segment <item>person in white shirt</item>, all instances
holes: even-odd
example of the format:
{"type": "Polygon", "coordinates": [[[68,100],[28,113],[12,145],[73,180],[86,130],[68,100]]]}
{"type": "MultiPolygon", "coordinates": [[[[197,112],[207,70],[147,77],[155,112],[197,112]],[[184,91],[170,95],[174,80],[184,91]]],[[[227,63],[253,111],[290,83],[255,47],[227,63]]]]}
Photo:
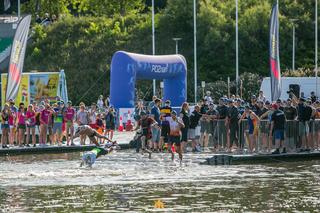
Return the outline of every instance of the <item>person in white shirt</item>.
{"type": "Polygon", "coordinates": [[[97,105],[99,109],[102,109],[104,105],[103,95],[100,95],[97,101],[97,105]]]}
{"type": "Polygon", "coordinates": [[[257,100],[258,102],[261,101],[264,103],[266,102],[266,98],[263,93],[263,91],[259,91],[259,94],[257,100]]]}
{"type": "Polygon", "coordinates": [[[89,108],[89,125],[93,128],[95,128],[96,120],[97,112],[97,108],[96,103],[92,103],[91,108],[90,110],[89,108]]]}
{"type": "Polygon", "coordinates": [[[209,90],[208,92],[207,90],[206,95],[204,98],[207,104],[209,105],[213,103],[213,100],[211,96],[211,92],[209,90]]]}

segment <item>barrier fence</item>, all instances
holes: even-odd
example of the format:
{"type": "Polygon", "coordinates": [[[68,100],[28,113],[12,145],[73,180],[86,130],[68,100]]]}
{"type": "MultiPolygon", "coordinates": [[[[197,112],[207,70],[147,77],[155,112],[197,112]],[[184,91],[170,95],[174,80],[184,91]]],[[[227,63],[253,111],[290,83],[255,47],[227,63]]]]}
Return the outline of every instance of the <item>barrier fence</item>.
{"type": "MultiPolygon", "coordinates": [[[[237,147],[246,150],[254,150],[257,152],[269,150],[273,149],[275,145],[275,139],[274,134],[270,134],[271,123],[267,120],[262,120],[255,124],[254,128],[249,128],[248,122],[247,120],[243,120],[239,123],[226,124],[225,120],[216,120],[210,122],[209,127],[204,128],[209,135],[209,147],[214,147],[223,150],[229,147],[231,143],[237,145],[237,147]]],[[[302,141],[305,140],[308,148],[320,148],[320,119],[303,122],[292,120],[286,121],[284,133],[284,144],[289,151],[293,151],[302,146],[302,141]]],[[[203,127],[202,122],[201,125],[203,127]]]]}

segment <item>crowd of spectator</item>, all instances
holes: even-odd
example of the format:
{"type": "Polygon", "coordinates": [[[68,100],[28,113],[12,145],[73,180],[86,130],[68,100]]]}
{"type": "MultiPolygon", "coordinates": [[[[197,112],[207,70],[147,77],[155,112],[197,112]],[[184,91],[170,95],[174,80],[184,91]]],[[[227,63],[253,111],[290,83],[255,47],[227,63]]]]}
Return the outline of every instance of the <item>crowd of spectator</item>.
{"type": "Polygon", "coordinates": [[[210,96],[210,92],[207,92],[205,97],[199,103],[192,107],[186,102],[178,109],[173,109],[170,105],[170,101],[166,100],[163,104],[157,97],[153,97],[153,101],[147,105],[140,101],[137,104],[135,110],[135,118],[145,137],[143,139],[144,146],[156,152],[162,152],[173,144],[177,146],[174,148],[182,153],[188,150],[189,144],[193,152],[201,151],[228,152],[234,152],[241,153],[245,151],[249,152],[270,153],[277,154],[291,152],[309,152],[320,148],[320,110],[320,103],[313,91],[308,99],[302,96],[298,98],[291,91],[287,100],[278,100],[272,103],[265,98],[261,90],[258,95],[252,95],[251,101],[245,101],[234,95],[229,98],[225,96],[220,98],[217,102],[210,96]]]}
{"type": "MultiPolygon", "coordinates": [[[[143,147],[154,152],[170,151],[173,147],[179,154],[189,151],[237,152],[241,153],[245,151],[269,153],[304,152],[312,151],[320,148],[320,103],[313,92],[309,98],[302,97],[298,98],[292,93],[287,100],[278,100],[272,103],[265,98],[261,90],[257,96],[253,95],[250,101],[245,101],[234,95],[229,98],[225,96],[215,101],[208,92],[200,102],[192,106],[185,102],[181,107],[175,108],[171,107],[170,100],[162,100],[154,96],[152,101],[147,104],[141,100],[137,102],[133,115],[135,122],[135,127],[143,137],[143,147]]],[[[37,140],[36,135],[38,135],[38,146],[57,145],[64,143],[69,146],[74,144],[73,138],[76,126],[88,125],[112,140],[114,132],[119,124],[118,114],[113,107],[109,106],[110,100],[100,95],[96,103],[88,107],[82,102],[77,108],[72,105],[71,101],[65,103],[58,98],[53,104],[47,99],[25,106],[22,102],[17,107],[12,99],[4,106],[1,112],[1,123],[2,135],[1,140],[2,148],[7,148],[15,146],[37,146],[37,140]]],[[[80,136],[80,145],[85,144],[87,136],[80,136]]],[[[129,132],[133,129],[124,127],[129,132]]],[[[100,138],[100,143],[105,142],[100,138]]],[[[129,123],[123,122],[124,126],[129,123]]]]}
{"type": "MultiPolygon", "coordinates": [[[[2,148],[8,148],[16,146],[23,147],[37,146],[37,140],[36,135],[38,135],[38,146],[57,145],[61,146],[64,139],[67,146],[74,145],[73,138],[76,127],[82,125],[88,125],[95,129],[102,134],[108,135],[108,137],[112,139],[115,128],[116,118],[113,107],[109,107],[108,97],[105,101],[101,95],[97,103],[93,103],[89,108],[84,103],[80,103],[79,107],[74,107],[71,101],[65,103],[58,98],[53,102],[51,102],[45,98],[39,102],[34,101],[34,102],[26,107],[23,102],[16,106],[14,101],[12,100],[5,104],[1,112],[1,127],[2,133],[1,140],[2,148]]],[[[84,145],[87,137],[83,136],[80,139],[80,143],[84,145]]],[[[104,141],[100,141],[102,144],[104,141]]]]}
{"type": "Polygon", "coordinates": [[[51,18],[49,14],[50,13],[45,13],[44,17],[40,17],[39,15],[36,15],[35,22],[42,25],[47,26],[57,21],[57,16],[55,14],[51,15],[51,18]]]}

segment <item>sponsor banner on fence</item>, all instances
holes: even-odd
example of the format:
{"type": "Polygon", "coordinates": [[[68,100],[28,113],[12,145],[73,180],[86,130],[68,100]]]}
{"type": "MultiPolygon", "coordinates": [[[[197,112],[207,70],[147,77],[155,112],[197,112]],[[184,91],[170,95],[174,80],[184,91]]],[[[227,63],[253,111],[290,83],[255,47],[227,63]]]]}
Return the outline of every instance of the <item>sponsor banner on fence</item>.
{"type": "MultiPolygon", "coordinates": [[[[21,103],[23,103],[26,105],[28,105],[30,99],[29,88],[29,75],[22,75],[21,81],[20,84],[17,95],[15,99],[15,104],[18,105],[21,103]]],[[[2,106],[5,104],[6,100],[6,95],[7,79],[7,75],[1,75],[2,89],[1,98],[2,96],[2,106]]]]}
{"type": "Polygon", "coordinates": [[[59,75],[58,73],[55,73],[51,74],[42,74],[30,75],[30,101],[39,101],[43,98],[45,97],[51,100],[55,99],[57,95],[58,84],[59,80],[59,75]]]}

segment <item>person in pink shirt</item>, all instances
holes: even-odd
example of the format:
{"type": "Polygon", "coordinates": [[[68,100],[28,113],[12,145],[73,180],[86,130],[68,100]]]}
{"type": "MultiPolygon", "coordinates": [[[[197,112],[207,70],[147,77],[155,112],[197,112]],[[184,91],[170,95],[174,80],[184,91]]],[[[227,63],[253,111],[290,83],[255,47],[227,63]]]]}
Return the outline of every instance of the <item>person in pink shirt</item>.
{"type": "Polygon", "coordinates": [[[72,107],[72,103],[73,102],[69,101],[67,103],[67,108],[65,109],[64,116],[65,121],[66,125],[66,130],[67,146],[69,146],[71,140],[71,145],[74,145],[73,141],[74,129],[74,125],[73,125],[75,117],[76,112],[74,108],[72,107]]]}
{"type": "Polygon", "coordinates": [[[11,99],[10,102],[10,108],[9,106],[10,113],[8,122],[9,124],[10,129],[9,136],[9,142],[10,146],[12,146],[14,145],[16,130],[16,117],[18,109],[17,108],[15,105],[15,104],[11,99]]]}
{"type": "Polygon", "coordinates": [[[35,127],[36,123],[36,113],[34,109],[33,105],[29,105],[26,114],[26,124],[27,130],[26,143],[29,148],[30,133],[31,131],[32,137],[32,143],[33,147],[36,147],[35,127]]]}
{"type": "Polygon", "coordinates": [[[41,146],[42,146],[46,145],[47,141],[47,132],[49,120],[51,117],[52,112],[51,108],[49,104],[46,104],[44,109],[40,112],[40,133],[39,142],[41,146]]]}
{"type": "Polygon", "coordinates": [[[20,106],[19,110],[17,114],[17,125],[16,125],[18,128],[18,143],[21,148],[25,143],[24,139],[26,127],[26,114],[24,106],[20,106]]]}

